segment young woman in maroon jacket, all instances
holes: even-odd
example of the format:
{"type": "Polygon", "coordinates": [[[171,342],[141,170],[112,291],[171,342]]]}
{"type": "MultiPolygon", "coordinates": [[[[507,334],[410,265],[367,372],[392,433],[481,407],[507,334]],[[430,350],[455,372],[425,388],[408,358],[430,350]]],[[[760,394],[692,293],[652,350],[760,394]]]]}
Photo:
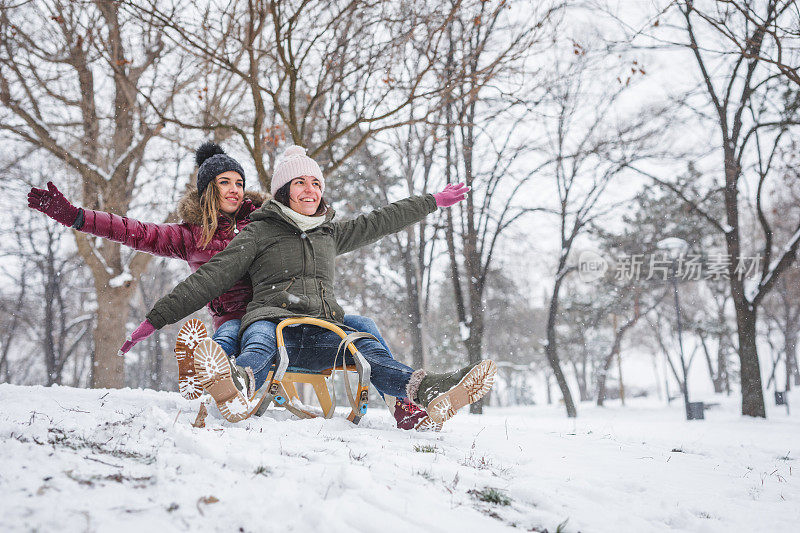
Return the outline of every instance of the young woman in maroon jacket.
{"type": "MultiPolygon", "coordinates": [[[[164,257],[178,258],[187,261],[193,272],[226,247],[236,234],[250,222],[250,215],[266,200],[262,194],[244,190],[245,174],[240,164],[215,143],[206,142],[196,151],[197,175],[197,188],[189,191],[179,202],[178,213],[183,222],[179,224],[160,224],[144,222],[106,212],[83,209],[72,205],[50,181],[47,190],[32,188],[28,195],[28,205],[64,225],[83,232],[115,241],[140,251],[164,257]]],[[[224,294],[207,305],[215,331],[212,338],[233,358],[239,351],[239,329],[241,320],[252,297],[252,289],[249,279],[242,279],[224,294]]],[[[188,342],[179,335],[178,344],[184,353],[178,360],[180,393],[190,400],[202,395],[202,388],[195,378],[193,347],[196,342],[188,342]]],[[[410,429],[417,427],[428,414],[409,403],[400,404],[393,411],[399,428],[410,429]]],[[[344,324],[356,330],[371,333],[389,350],[373,320],[357,315],[345,315],[344,324]]]]}

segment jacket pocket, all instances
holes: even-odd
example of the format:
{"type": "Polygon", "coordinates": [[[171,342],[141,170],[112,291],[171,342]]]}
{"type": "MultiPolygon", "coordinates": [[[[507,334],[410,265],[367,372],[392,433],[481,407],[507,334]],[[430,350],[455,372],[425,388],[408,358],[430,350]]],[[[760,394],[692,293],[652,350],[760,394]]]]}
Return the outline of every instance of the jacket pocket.
{"type": "Polygon", "coordinates": [[[269,307],[278,308],[291,311],[300,314],[306,314],[309,306],[309,298],[301,294],[297,294],[283,289],[273,291],[264,297],[259,303],[259,307],[269,307]]]}

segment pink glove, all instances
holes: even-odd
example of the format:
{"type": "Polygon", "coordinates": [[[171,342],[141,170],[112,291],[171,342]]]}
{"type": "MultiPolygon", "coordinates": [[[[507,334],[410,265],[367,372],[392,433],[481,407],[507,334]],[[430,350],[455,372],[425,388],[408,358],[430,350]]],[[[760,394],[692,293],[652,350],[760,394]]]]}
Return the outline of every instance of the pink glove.
{"type": "Polygon", "coordinates": [[[45,214],[49,217],[66,226],[72,227],[78,218],[80,210],[68,201],[52,182],[47,183],[48,190],[32,188],[28,194],[28,206],[45,214]]]}
{"type": "Polygon", "coordinates": [[[124,356],[134,345],[150,336],[155,330],[154,326],[147,320],[146,320],[140,324],[127,339],[118,353],[119,356],[124,356]]]}
{"type": "Polygon", "coordinates": [[[448,184],[441,192],[433,194],[437,207],[449,207],[465,199],[467,193],[471,190],[463,183],[456,184],[448,184]]]}

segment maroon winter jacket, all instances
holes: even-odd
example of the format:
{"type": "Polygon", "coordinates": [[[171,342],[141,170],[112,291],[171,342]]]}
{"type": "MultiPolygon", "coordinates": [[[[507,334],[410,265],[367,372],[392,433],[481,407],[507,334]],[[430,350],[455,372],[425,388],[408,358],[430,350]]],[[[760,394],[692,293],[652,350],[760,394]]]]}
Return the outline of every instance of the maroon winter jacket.
{"type": "MultiPolygon", "coordinates": [[[[250,222],[250,216],[264,201],[263,195],[250,191],[246,192],[244,201],[236,216],[236,228],[234,229],[228,216],[220,215],[217,230],[205,249],[200,247],[202,231],[202,212],[197,189],[188,192],[179,203],[178,212],[184,223],[178,224],[159,224],[143,222],[101,211],[84,210],[84,224],[78,229],[83,232],[115,241],[140,251],[163,257],[179,258],[187,261],[193,272],[226,247],[235,235],[250,222]]],[[[243,278],[225,293],[208,304],[215,330],[225,321],[241,318],[245,313],[247,305],[252,300],[252,288],[249,278],[243,278]]]]}

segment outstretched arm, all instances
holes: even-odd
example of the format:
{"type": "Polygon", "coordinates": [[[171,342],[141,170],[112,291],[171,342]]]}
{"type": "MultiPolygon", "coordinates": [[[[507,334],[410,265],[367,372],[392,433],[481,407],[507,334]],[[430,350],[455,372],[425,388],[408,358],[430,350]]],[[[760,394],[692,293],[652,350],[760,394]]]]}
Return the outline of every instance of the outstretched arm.
{"type": "Polygon", "coordinates": [[[186,259],[190,251],[194,246],[194,238],[188,228],[178,224],[160,224],[148,223],[102,211],[85,210],[71,204],[52,182],[48,182],[47,189],[32,188],[28,195],[28,206],[41,212],[60,223],[77,230],[117,242],[138,250],[159,256],[186,259]]]}
{"type": "Polygon", "coordinates": [[[257,249],[256,224],[250,224],[230,242],[228,246],[174,288],[171,293],[161,298],[148,314],[147,318],[156,329],[181,320],[207,303],[223,294],[246,274],[256,255],[257,249]]]}
{"type": "Polygon", "coordinates": [[[399,231],[408,226],[421,220],[439,207],[449,207],[464,199],[470,189],[463,184],[449,184],[439,193],[407,198],[393,203],[351,220],[332,224],[337,247],[337,254],[342,254],[376,241],[382,237],[399,231]]]}
{"type": "Polygon", "coordinates": [[[159,300],[147,315],[146,319],[128,338],[118,355],[123,355],[138,342],[146,338],[156,330],[173,323],[177,322],[224,293],[246,274],[256,255],[257,247],[254,228],[258,225],[250,224],[237,236],[231,241],[229,245],[174,288],[170,293],[159,300]]]}

